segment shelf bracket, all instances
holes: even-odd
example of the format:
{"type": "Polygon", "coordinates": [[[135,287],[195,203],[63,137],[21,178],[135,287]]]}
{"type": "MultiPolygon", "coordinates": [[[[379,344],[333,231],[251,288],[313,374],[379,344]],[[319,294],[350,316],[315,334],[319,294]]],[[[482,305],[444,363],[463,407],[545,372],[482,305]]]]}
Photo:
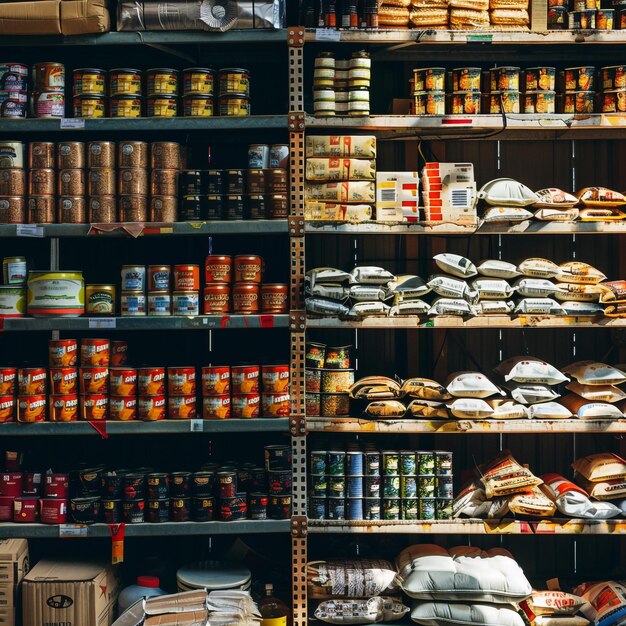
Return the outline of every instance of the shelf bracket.
{"type": "Polygon", "coordinates": [[[290,415],[289,421],[290,433],[292,437],[302,437],[307,434],[306,427],[306,416],[301,414],[296,415],[290,415]]]}
{"type": "Polygon", "coordinates": [[[305,41],[305,29],[302,27],[289,27],[287,33],[287,43],[289,47],[296,48],[303,48],[305,41]]]}
{"type": "Polygon", "coordinates": [[[288,124],[290,132],[300,133],[304,132],[305,128],[305,113],[302,111],[296,111],[288,113],[288,124]]]}
{"type": "Polygon", "coordinates": [[[297,333],[301,333],[305,331],[306,317],[306,312],[301,310],[291,310],[289,316],[289,323],[291,332],[297,333]]]}
{"type": "Polygon", "coordinates": [[[307,536],[307,516],[292,516],[291,521],[291,530],[293,538],[302,538],[307,536]]]}
{"type": "Polygon", "coordinates": [[[303,217],[290,217],[288,220],[289,235],[292,237],[300,237],[304,236],[305,232],[305,223],[303,217]]]}

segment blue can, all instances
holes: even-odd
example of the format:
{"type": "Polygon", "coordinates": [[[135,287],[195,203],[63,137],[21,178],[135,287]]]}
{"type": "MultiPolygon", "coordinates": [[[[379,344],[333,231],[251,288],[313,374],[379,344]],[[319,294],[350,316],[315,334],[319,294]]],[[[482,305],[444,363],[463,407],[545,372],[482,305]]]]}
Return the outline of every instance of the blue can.
{"type": "Polygon", "coordinates": [[[349,498],[363,498],[363,493],[364,481],[363,476],[346,476],[346,487],[347,493],[349,498]]]}
{"type": "Polygon", "coordinates": [[[346,475],[360,476],[364,474],[364,453],[360,451],[348,451],[346,457],[346,475]]]}
{"type": "Polygon", "coordinates": [[[319,475],[327,473],[327,451],[311,451],[310,454],[310,468],[311,474],[317,474],[319,475]]]}
{"type": "Polygon", "coordinates": [[[365,497],[380,497],[381,493],[381,476],[365,476],[365,497]]]}
{"type": "Polygon", "coordinates": [[[343,498],[329,497],[327,500],[327,520],[345,520],[345,499],[343,498]]]}
{"type": "Polygon", "coordinates": [[[405,476],[415,476],[417,473],[417,457],[416,452],[412,451],[400,451],[400,473],[405,476]]]}
{"type": "Polygon", "coordinates": [[[417,476],[401,476],[401,498],[417,498],[417,476]]]}
{"type": "Polygon", "coordinates": [[[311,497],[309,505],[309,518],[315,520],[321,520],[326,519],[326,503],[327,501],[325,497],[311,497]]]}
{"type": "Polygon", "coordinates": [[[348,520],[363,520],[364,516],[363,498],[347,498],[347,514],[348,520]]]}
{"type": "Polygon", "coordinates": [[[364,498],[364,519],[371,521],[377,521],[381,520],[381,502],[380,498],[364,498]]]}
{"type": "Polygon", "coordinates": [[[311,488],[313,496],[326,496],[328,487],[328,478],[323,475],[311,475],[311,488]]]}
{"type": "Polygon", "coordinates": [[[453,498],[453,477],[449,475],[442,476],[437,476],[437,480],[436,495],[439,498],[453,498]]]}

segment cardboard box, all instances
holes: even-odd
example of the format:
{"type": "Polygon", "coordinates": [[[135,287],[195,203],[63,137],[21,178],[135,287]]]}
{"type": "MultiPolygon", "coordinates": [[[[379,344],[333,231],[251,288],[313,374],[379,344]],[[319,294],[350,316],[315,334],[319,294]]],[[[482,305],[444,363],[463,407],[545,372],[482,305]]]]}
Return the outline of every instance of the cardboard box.
{"type": "Polygon", "coordinates": [[[417,221],[419,217],[419,172],[376,172],[376,221],[387,222],[417,221]]]}
{"type": "MultiPolygon", "coordinates": [[[[5,609],[9,608],[14,609],[17,605],[17,594],[18,586],[13,584],[8,585],[0,585],[0,609],[5,609]]],[[[1,618],[0,620],[0,625],[4,626],[1,618]]]]}
{"type": "Polygon", "coordinates": [[[107,32],[110,28],[109,14],[104,0],[36,0],[27,2],[14,2],[0,3],[0,34],[23,35],[74,35],[107,32]]]}
{"type": "Polygon", "coordinates": [[[0,608],[0,626],[16,626],[16,612],[14,608],[0,608]]]}
{"type": "Polygon", "coordinates": [[[442,188],[439,186],[453,183],[459,183],[470,184],[475,182],[473,164],[469,163],[426,163],[422,173],[422,182],[425,191],[434,188],[442,188]]]}
{"type": "Polygon", "coordinates": [[[43,560],[39,562],[25,577],[22,585],[23,605],[23,626],[110,626],[113,620],[118,590],[118,583],[112,567],[103,564],[93,563],[43,560]]]}
{"type": "Polygon", "coordinates": [[[0,539],[0,585],[14,585],[20,583],[29,570],[29,558],[28,543],[26,539],[0,539]]]}

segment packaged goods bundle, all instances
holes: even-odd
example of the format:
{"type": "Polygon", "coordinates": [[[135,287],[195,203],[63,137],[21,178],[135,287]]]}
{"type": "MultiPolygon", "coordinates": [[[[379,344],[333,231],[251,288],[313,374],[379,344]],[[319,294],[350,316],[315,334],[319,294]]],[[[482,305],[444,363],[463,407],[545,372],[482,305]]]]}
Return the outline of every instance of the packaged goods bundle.
{"type": "Polygon", "coordinates": [[[419,172],[376,172],[376,222],[416,222],[420,221],[419,208],[419,172]]]}
{"type": "Polygon", "coordinates": [[[0,544],[0,622],[9,626],[15,626],[19,621],[22,591],[22,583],[29,569],[29,547],[26,539],[1,539],[0,544]]]}
{"type": "Polygon", "coordinates": [[[354,382],[354,369],[351,368],[350,355],[351,346],[331,347],[319,343],[307,342],[305,364],[306,362],[305,381],[306,403],[306,411],[308,415],[332,416],[349,415],[349,401],[348,392],[354,382]]]}
{"type": "Polygon", "coordinates": [[[422,173],[422,183],[425,218],[426,223],[448,223],[477,226],[476,204],[476,186],[472,164],[426,163],[422,173]]]}
{"type": "Polygon", "coordinates": [[[379,2],[378,15],[379,28],[384,29],[405,29],[409,28],[410,20],[410,12],[411,0],[385,0],[379,2]]]}
{"type": "Polygon", "coordinates": [[[448,28],[449,23],[448,0],[411,0],[410,11],[410,23],[413,28],[448,28]]]}

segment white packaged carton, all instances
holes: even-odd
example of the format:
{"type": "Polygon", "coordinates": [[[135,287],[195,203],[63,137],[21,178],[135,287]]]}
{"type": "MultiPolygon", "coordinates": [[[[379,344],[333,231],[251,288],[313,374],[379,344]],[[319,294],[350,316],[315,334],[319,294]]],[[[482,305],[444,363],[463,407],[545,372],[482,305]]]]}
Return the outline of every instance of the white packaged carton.
{"type": "Polygon", "coordinates": [[[419,221],[419,172],[376,172],[376,221],[385,222],[419,221]]]}
{"type": "Polygon", "coordinates": [[[476,209],[477,191],[472,164],[438,163],[427,163],[422,173],[423,195],[426,222],[449,223],[476,226],[478,221],[476,209]]]}

